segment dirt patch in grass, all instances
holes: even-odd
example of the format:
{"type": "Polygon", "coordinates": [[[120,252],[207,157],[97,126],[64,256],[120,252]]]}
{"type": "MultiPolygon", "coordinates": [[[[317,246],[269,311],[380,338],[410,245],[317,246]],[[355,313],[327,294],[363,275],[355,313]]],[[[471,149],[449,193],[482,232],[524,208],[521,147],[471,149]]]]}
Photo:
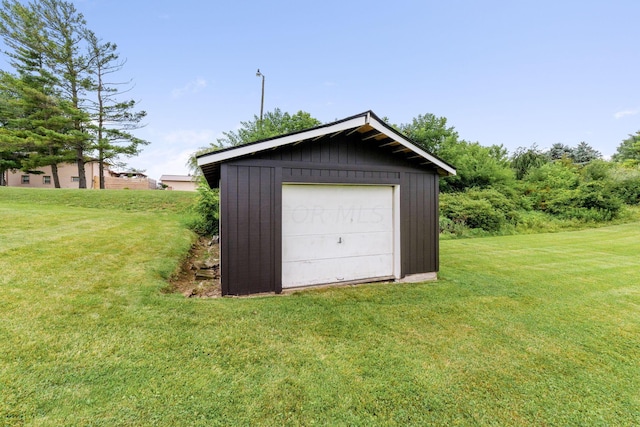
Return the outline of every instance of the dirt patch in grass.
{"type": "Polygon", "coordinates": [[[210,238],[206,238],[200,237],[193,245],[186,259],[184,260],[178,273],[173,276],[170,281],[170,285],[166,290],[170,293],[180,293],[189,298],[208,298],[221,297],[219,253],[219,244],[210,238]]]}

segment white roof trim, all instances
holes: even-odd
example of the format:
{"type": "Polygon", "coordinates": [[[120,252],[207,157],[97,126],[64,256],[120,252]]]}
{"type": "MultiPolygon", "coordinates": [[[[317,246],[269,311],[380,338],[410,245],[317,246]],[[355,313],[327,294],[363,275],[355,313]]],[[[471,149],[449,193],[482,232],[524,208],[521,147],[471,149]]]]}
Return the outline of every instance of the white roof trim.
{"type": "MultiPolygon", "coordinates": [[[[448,164],[423,150],[414,144],[397,132],[393,131],[393,139],[405,147],[409,149],[452,175],[456,175],[456,170],[448,164]]],[[[369,125],[375,129],[390,137],[389,127],[372,117],[369,117],[369,125]]]]}
{"type": "Polygon", "coordinates": [[[314,128],[309,130],[264,141],[260,143],[241,146],[235,149],[211,153],[202,157],[198,158],[198,166],[225,161],[230,159],[263,151],[294,143],[306,139],[310,139],[332,133],[339,132],[366,124],[365,116],[359,116],[346,121],[324,127],[314,128]]]}
{"type": "Polygon", "coordinates": [[[456,175],[456,170],[448,164],[423,150],[412,143],[406,138],[396,131],[377,119],[371,112],[357,116],[327,126],[323,126],[292,134],[274,138],[265,141],[207,154],[197,159],[198,166],[201,166],[213,163],[218,163],[235,158],[244,156],[295,143],[301,141],[336,133],[355,128],[358,128],[367,124],[378,131],[396,141],[406,148],[445,171],[451,175],[456,175]]]}

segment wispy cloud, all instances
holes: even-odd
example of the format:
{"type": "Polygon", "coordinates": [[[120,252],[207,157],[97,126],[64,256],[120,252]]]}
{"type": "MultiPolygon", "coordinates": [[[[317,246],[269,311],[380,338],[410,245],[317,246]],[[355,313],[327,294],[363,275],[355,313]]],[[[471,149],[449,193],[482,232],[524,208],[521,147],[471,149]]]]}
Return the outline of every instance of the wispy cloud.
{"type": "Polygon", "coordinates": [[[615,119],[620,119],[627,116],[631,116],[636,115],[640,113],[640,109],[633,109],[631,110],[625,110],[617,112],[614,115],[615,119]]]}
{"type": "Polygon", "coordinates": [[[198,78],[179,88],[173,89],[171,93],[173,98],[177,98],[181,97],[186,94],[190,94],[197,93],[201,91],[206,88],[208,84],[206,80],[202,78],[198,78]]]}

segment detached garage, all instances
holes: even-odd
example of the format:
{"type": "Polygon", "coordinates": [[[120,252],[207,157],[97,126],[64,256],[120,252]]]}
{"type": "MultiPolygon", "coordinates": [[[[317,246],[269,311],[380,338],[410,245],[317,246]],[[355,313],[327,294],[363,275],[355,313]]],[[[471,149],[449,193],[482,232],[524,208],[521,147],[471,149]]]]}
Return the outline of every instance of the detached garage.
{"type": "Polygon", "coordinates": [[[325,284],[362,282],[401,279],[408,275],[438,272],[438,180],[440,176],[455,175],[455,169],[440,159],[422,150],[369,111],[349,118],[300,132],[214,152],[200,156],[198,162],[210,186],[220,188],[220,253],[222,295],[243,295],[325,284]]]}

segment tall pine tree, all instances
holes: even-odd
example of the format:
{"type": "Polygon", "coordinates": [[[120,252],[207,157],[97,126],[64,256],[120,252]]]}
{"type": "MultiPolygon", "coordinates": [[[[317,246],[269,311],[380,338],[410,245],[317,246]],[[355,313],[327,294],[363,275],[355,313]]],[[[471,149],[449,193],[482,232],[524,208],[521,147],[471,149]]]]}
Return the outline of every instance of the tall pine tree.
{"type": "Polygon", "coordinates": [[[57,89],[58,81],[48,68],[47,51],[51,48],[45,34],[44,25],[39,19],[34,10],[16,2],[3,1],[4,8],[0,14],[0,34],[8,47],[12,49],[8,54],[11,65],[15,68],[17,76],[3,71],[0,75],[0,88],[3,104],[3,128],[0,134],[0,151],[4,151],[3,162],[5,168],[14,169],[20,168],[26,171],[47,165],[51,166],[55,187],[60,187],[56,164],[70,159],[68,150],[69,138],[67,131],[71,125],[69,104],[60,97],[57,89]]]}
{"type": "Polygon", "coordinates": [[[137,104],[135,100],[120,101],[120,97],[128,90],[129,82],[120,83],[107,81],[108,77],[121,70],[125,63],[119,59],[116,45],[111,43],[102,43],[93,32],[88,31],[87,35],[92,83],[91,87],[94,99],[89,108],[93,120],[90,128],[94,134],[99,163],[99,174],[100,188],[105,189],[104,174],[104,164],[108,161],[113,161],[122,156],[132,156],[138,154],[141,150],[141,146],[149,144],[148,141],[135,137],[130,131],[142,127],[141,122],[146,115],[146,111],[133,111],[137,104]],[[125,86],[124,91],[119,88],[125,86]]]}
{"type": "Polygon", "coordinates": [[[78,171],[79,183],[79,188],[87,188],[87,183],[85,171],[85,154],[91,150],[91,138],[88,131],[91,116],[82,108],[89,82],[88,75],[89,64],[87,59],[81,52],[87,28],[83,15],[77,11],[72,3],[59,0],[40,0],[30,5],[32,9],[44,27],[44,35],[47,41],[45,54],[48,67],[56,78],[59,86],[60,95],[68,102],[68,113],[73,125],[67,132],[67,140],[74,152],[78,171]]]}

